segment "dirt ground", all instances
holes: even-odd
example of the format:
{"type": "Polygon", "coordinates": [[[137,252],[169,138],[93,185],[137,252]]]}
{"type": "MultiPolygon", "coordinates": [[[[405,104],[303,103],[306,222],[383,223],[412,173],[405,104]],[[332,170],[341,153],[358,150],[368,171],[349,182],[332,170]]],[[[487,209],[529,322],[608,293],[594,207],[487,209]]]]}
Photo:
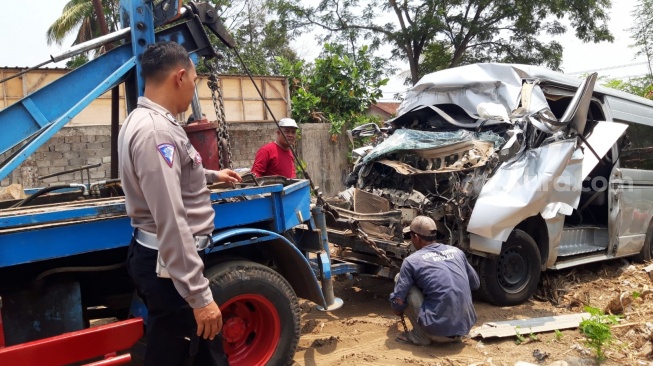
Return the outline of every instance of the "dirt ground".
{"type": "MultiPolygon", "coordinates": [[[[595,352],[586,345],[586,338],[577,328],[536,334],[522,334],[522,343],[515,336],[485,339],[478,338],[468,339],[459,344],[422,347],[398,343],[394,339],[402,328],[399,318],[392,313],[387,298],[394,284],[386,278],[355,277],[351,279],[339,279],[335,285],[336,295],[345,301],[341,309],[327,313],[318,311],[308,302],[302,304],[302,334],[295,357],[295,365],[494,365],[597,365],[595,352]]],[[[612,300],[611,311],[623,314],[619,324],[612,327],[613,341],[606,349],[603,365],[653,365],[653,292],[653,280],[648,277],[643,266],[623,259],[544,274],[536,295],[524,304],[512,307],[497,307],[475,299],[475,305],[478,316],[477,327],[487,322],[544,317],[582,312],[585,305],[605,309],[612,300]]]]}

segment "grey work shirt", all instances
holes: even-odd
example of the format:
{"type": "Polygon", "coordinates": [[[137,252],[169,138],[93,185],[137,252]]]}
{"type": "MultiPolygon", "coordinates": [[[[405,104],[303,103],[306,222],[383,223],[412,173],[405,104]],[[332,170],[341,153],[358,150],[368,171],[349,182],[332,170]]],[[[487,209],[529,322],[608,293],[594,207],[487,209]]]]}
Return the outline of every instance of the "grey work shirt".
{"type": "Polygon", "coordinates": [[[406,301],[411,287],[415,286],[422,291],[425,299],[418,315],[418,322],[429,334],[439,336],[461,336],[466,335],[474,324],[477,318],[472,301],[471,291],[479,287],[479,279],[475,271],[467,261],[464,253],[458,248],[443,244],[433,243],[426,246],[407,257],[402,264],[399,277],[394,290],[390,297],[393,309],[397,311],[403,311],[407,305],[406,301]],[[403,305],[394,302],[395,297],[404,301],[403,305]]]}
{"type": "Polygon", "coordinates": [[[214,228],[214,214],[210,201],[210,192],[207,186],[207,177],[215,177],[215,172],[203,168],[200,155],[192,146],[184,130],[167,110],[145,97],[139,97],[137,107],[126,119],[120,131],[118,141],[118,152],[122,185],[125,195],[126,210],[133,227],[156,234],[161,258],[165,264],[176,289],[193,309],[207,306],[213,299],[208,280],[203,275],[203,263],[197,252],[194,236],[210,234],[214,228]]]}

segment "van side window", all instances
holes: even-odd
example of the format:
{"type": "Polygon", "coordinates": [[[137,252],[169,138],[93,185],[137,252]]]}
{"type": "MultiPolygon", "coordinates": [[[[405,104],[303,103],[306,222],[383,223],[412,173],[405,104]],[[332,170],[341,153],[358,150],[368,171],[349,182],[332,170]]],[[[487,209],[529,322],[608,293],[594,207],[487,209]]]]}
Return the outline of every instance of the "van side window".
{"type": "Polygon", "coordinates": [[[620,157],[621,167],[633,169],[653,170],[653,127],[636,123],[627,123],[628,127],[625,134],[630,144],[621,150],[620,157]]]}

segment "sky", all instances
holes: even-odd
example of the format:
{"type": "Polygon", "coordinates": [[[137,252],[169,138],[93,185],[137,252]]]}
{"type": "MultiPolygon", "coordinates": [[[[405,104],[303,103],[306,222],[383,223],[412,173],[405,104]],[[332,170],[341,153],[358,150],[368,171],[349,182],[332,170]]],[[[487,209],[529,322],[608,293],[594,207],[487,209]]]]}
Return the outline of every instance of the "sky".
{"type": "MultiPolygon", "coordinates": [[[[643,58],[635,59],[635,50],[629,47],[633,42],[627,29],[633,24],[631,12],[638,0],[614,0],[610,15],[609,27],[615,37],[615,43],[585,44],[575,38],[570,30],[558,40],[564,47],[562,68],[565,73],[575,75],[591,71],[599,71],[599,76],[622,77],[641,75],[647,71],[643,58]]],[[[60,15],[64,5],[70,0],[21,0],[20,5],[21,11],[8,11],[0,12],[0,30],[3,35],[0,39],[0,67],[30,67],[50,59],[50,55],[65,50],[72,42],[74,37],[69,37],[62,46],[47,46],[45,34],[48,28],[60,15]],[[33,12],[28,9],[39,9],[33,12]]],[[[291,43],[300,56],[308,58],[315,57],[320,51],[311,35],[307,35],[291,43]]],[[[398,78],[391,78],[391,82],[384,90],[384,99],[391,97],[394,93],[404,91],[405,87],[398,78]]],[[[65,61],[47,66],[65,67],[65,61]]],[[[9,0],[0,0],[1,3],[9,4],[9,0]]]]}

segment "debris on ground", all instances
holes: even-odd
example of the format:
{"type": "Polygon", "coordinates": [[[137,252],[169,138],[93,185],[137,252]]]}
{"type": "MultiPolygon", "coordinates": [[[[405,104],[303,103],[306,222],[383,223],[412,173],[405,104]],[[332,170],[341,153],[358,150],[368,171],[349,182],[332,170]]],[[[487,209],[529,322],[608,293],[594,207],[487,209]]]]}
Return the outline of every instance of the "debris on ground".
{"type": "Polygon", "coordinates": [[[580,322],[585,318],[590,318],[590,313],[582,313],[553,316],[525,319],[494,322],[485,322],[482,326],[473,328],[469,335],[473,338],[478,337],[486,338],[495,337],[503,337],[514,336],[517,334],[532,334],[564,329],[577,328],[580,322]]]}

